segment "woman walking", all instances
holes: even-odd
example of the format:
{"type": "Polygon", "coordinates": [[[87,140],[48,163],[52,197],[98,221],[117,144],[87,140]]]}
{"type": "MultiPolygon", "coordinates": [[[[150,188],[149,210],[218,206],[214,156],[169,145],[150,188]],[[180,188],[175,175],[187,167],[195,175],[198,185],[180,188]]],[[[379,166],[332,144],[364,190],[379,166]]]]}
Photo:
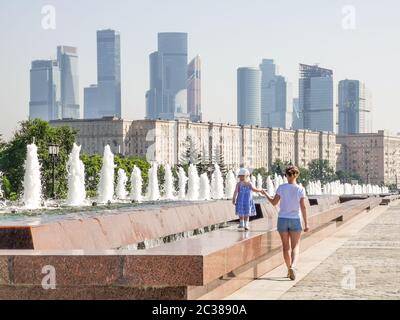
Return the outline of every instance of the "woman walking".
{"type": "Polygon", "coordinates": [[[304,222],[304,233],[309,231],[307,216],[307,212],[305,204],[305,190],[297,184],[297,179],[299,176],[299,171],[297,167],[293,166],[289,166],[285,171],[285,176],[287,177],[288,183],[280,185],[276,191],[276,195],[272,198],[264,189],[264,194],[273,206],[280,204],[277,228],[281,238],[282,243],[284,260],[288,269],[288,278],[295,281],[296,275],[296,266],[299,256],[299,249],[301,234],[303,230],[301,222],[301,214],[304,222]]]}

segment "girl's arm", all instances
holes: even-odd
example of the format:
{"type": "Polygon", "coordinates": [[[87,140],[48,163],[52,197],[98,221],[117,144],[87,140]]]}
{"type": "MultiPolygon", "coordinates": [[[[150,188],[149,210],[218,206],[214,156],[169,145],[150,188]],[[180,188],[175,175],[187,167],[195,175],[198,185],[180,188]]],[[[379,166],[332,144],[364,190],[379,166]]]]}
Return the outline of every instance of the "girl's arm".
{"type": "Polygon", "coordinates": [[[237,183],[232,199],[233,206],[234,205],[236,205],[236,200],[239,188],[239,183],[237,183]]]}
{"type": "Polygon", "coordinates": [[[306,206],[305,203],[305,197],[304,197],[300,199],[300,206],[304,223],[304,232],[307,232],[311,229],[308,227],[307,212],[306,206]]]}
{"type": "Polygon", "coordinates": [[[274,197],[272,197],[268,194],[266,190],[263,190],[263,193],[272,205],[275,206],[279,203],[280,199],[280,196],[277,194],[276,193],[274,197]]]}
{"type": "Polygon", "coordinates": [[[265,190],[261,189],[255,188],[250,182],[251,188],[251,190],[254,192],[259,193],[261,193],[265,190]]]}

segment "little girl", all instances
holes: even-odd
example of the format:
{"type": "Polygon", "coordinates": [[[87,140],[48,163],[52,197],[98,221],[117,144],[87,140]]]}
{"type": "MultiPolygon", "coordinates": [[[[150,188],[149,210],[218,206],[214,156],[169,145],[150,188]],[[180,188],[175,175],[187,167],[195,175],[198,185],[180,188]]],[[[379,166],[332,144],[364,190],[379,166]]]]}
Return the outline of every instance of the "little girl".
{"type": "Polygon", "coordinates": [[[238,176],[240,180],[237,184],[233,195],[232,202],[236,207],[236,213],[240,219],[239,229],[244,228],[246,231],[249,230],[249,216],[256,216],[256,211],[255,206],[252,195],[252,192],[256,192],[260,193],[263,192],[263,189],[258,189],[253,186],[249,178],[250,174],[248,170],[242,167],[239,172],[238,176]]]}

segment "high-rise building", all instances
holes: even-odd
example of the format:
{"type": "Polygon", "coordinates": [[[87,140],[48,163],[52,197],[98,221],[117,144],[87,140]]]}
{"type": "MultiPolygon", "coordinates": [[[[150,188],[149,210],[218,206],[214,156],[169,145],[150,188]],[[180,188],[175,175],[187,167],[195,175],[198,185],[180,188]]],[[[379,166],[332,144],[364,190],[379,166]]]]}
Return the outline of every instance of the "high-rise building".
{"type": "Polygon", "coordinates": [[[277,75],[276,66],[272,59],[264,59],[260,65],[260,69],[262,73],[261,82],[261,126],[266,127],[274,127],[290,129],[292,127],[293,117],[292,92],[291,85],[283,76],[277,75]]]}
{"type": "Polygon", "coordinates": [[[60,71],[60,75],[61,107],[61,113],[62,118],[66,118],[79,119],[81,116],[80,112],[79,97],[79,84],[78,61],[78,53],[76,47],[64,46],[57,46],[57,59],[60,71]]]}
{"type": "Polygon", "coordinates": [[[154,52],[150,55],[150,88],[146,94],[146,119],[174,119],[182,117],[190,117],[187,113],[187,86],[188,66],[187,62],[188,58],[188,40],[187,33],[172,32],[158,33],[158,51],[154,52]]]}
{"type": "Polygon", "coordinates": [[[350,80],[346,79],[339,82],[338,98],[339,112],[339,134],[343,135],[363,133],[369,133],[372,131],[371,102],[370,92],[363,83],[358,80],[350,80]]]}
{"type": "Polygon", "coordinates": [[[107,29],[97,31],[97,85],[92,85],[85,89],[85,107],[84,116],[86,119],[91,118],[101,118],[105,116],[112,116],[121,117],[121,73],[120,50],[120,33],[114,30],[107,29]]]}
{"type": "Polygon", "coordinates": [[[237,69],[237,123],[240,125],[254,125],[261,126],[261,71],[257,68],[253,68],[243,67],[237,69]]]}
{"type": "Polygon", "coordinates": [[[299,102],[299,98],[293,98],[293,102],[292,107],[293,105],[293,114],[292,112],[293,118],[292,127],[298,129],[303,127],[302,123],[301,122],[302,120],[300,116],[299,102]]]}
{"type": "Polygon", "coordinates": [[[61,105],[60,100],[61,96],[60,89],[60,74],[57,61],[53,60],[37,60],[32,62],[30,73],[30,91],[29,114],[29,118],[32,119],[38,118],[47,121],[61,119],[61,105]]]}
{"type": "Polygon", "coordinates": [[[187,92],[188,96],[187,105],[187,112],[190,116],[191,121],[202,121],[201,104],[201,60],[199,56],[197,56],[188,64],[188,77],[187,92]]]}
{"type": "Polygon", "coordinates": [[[300,126],[304,129],[308,129],[316,131],[321,131],[336,132],[336,110],[333,99],[333,71],[328,69],[321,68],[316,65],[311,66],[311,65],[300,64],[299,95],[300,126]]]}

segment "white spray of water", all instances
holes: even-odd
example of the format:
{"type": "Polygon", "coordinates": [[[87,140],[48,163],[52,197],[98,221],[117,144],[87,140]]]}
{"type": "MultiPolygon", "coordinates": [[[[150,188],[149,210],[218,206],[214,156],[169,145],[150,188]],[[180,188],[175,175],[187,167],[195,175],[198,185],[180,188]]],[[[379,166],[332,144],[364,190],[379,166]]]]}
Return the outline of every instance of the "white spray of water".
{"type": "Polygon", "coordinates": [[[214,199],[223,199],[224,195],[224,182],[220,168],[218,164],[215,164],[215,169],[212,175],[211,184],[211,197],[214,199]]]}
{"type": "Polygon", "coordinates": [[[114,170],[115,166],[114,161],[114,156],[111,150],[109,145],[106,145],[104,149],[103,162],[100,174],[100,179],[98,191],[98,201],[101,203],[106,203],[113,200],[114,192],[114,170]]]}
{"type": "Polygon", "coordinates": [[[172,167],[168,164],[166,164],[165,167],[165,172],[164,181],[165,179],[164,186],[164,198],[170,200],[174,199],[174,180],[171,168],[172,167]]]}
{"type": "Polygon", "coordinates": [[[125,200],[127,197],[126,184],[128,180],[127,174],[126,174],[125,170],[121,169],[118,169],[118,175],[116,191],[117,198],[121,200],[125,200]]]}
{"type": "Polygon", "coordinates": [[[159,200],[160,196],[158,180],[158,166],[156,162],[153,162],[149,171],[148,178],[149,176],[149,181],[148,186],[147,193],[146,197],[148,201],[155,201],[159,200]]]}
{"type": "Polygon", "coordinates": [[[23,200],[25,208],[30,209],[38,209],[41,205],[41,200],[42,196],[41,189],[41,177],[39,159],[38,161],[37,147],[34,143],[27,146],[27,157],[25,163],[25,170],[23,186],[24,188],[23,196],[23,200]]]}
{"type": "Polygon", "coordinates": [[[199,186],[200,180],[198,174],[196,165],[192,164],[190,164],[188,171],[188,188],[187,199],[191,201],[193,201],[198,200],[199,196],[199,186]]]}
{"type": "Polygon", "coordinates": [[[85,184],[85,168],[83,163],[80,159],[80,155],[81,147],[74,143],[72,151],[69,156],[67,164],[68,186],[67,205],[72,206],[80,206],[84,205],[86,197],[85,184]]]}
{"type": "Polygon", "coordinates": [[[251,175],[250,178],[250,182],[254,185],[252,186],[256,186],[257,182],[257,180],[255,176],[251,175]]]}
{"type": "Polygon", "coordinates": [[[261,174],[258,174],[257,177],[256,185],[258,189],[262,189],[263,187],[263,180],[261,174]]]}
{"type": "Polygon", "coordinates": [[[229,170],[226,177],[225,184],[225,197],[228,199],[232,199],[236,186],[236,179],[235,175],[232,170],[229,170]]]}
{"type": "Polygon", "coordinates": [[[275,194],[275,190],[273,182],[270,176],[268,176],[267,179],[266,183],[267,185],[267,191],[269,195],[273,197],[275,194]]]}
{"type": "Polygon", "coordinates": [[[200,177],[200,188],[199,199],[202,200],[209,200],[211,199],[210,188],[210,182],[208,178],[207,173],[203,173],[200,177]]]}
{"type": "Polygon", "coordinates": [[[131,176],[131,191],[130,196],[131,200],[138,202],[142,202],[142,188],[143,182],[141,174],[141,170],[135,165],[133,168],[131,176]]]}
{"type": "Polygon", "coordinates": [[[3,172],[0,171],[0,198],[3,198],[4,194],[3,195],[2,184],[3,172]]]}
{"type": "Polygon", "coordinates": [[[186,198],[186,187],[187,179],[188,179],[183,168],[184,167],[179,167],[178,177],[179,189],[178,199],[183,200],[186,198]]]}

